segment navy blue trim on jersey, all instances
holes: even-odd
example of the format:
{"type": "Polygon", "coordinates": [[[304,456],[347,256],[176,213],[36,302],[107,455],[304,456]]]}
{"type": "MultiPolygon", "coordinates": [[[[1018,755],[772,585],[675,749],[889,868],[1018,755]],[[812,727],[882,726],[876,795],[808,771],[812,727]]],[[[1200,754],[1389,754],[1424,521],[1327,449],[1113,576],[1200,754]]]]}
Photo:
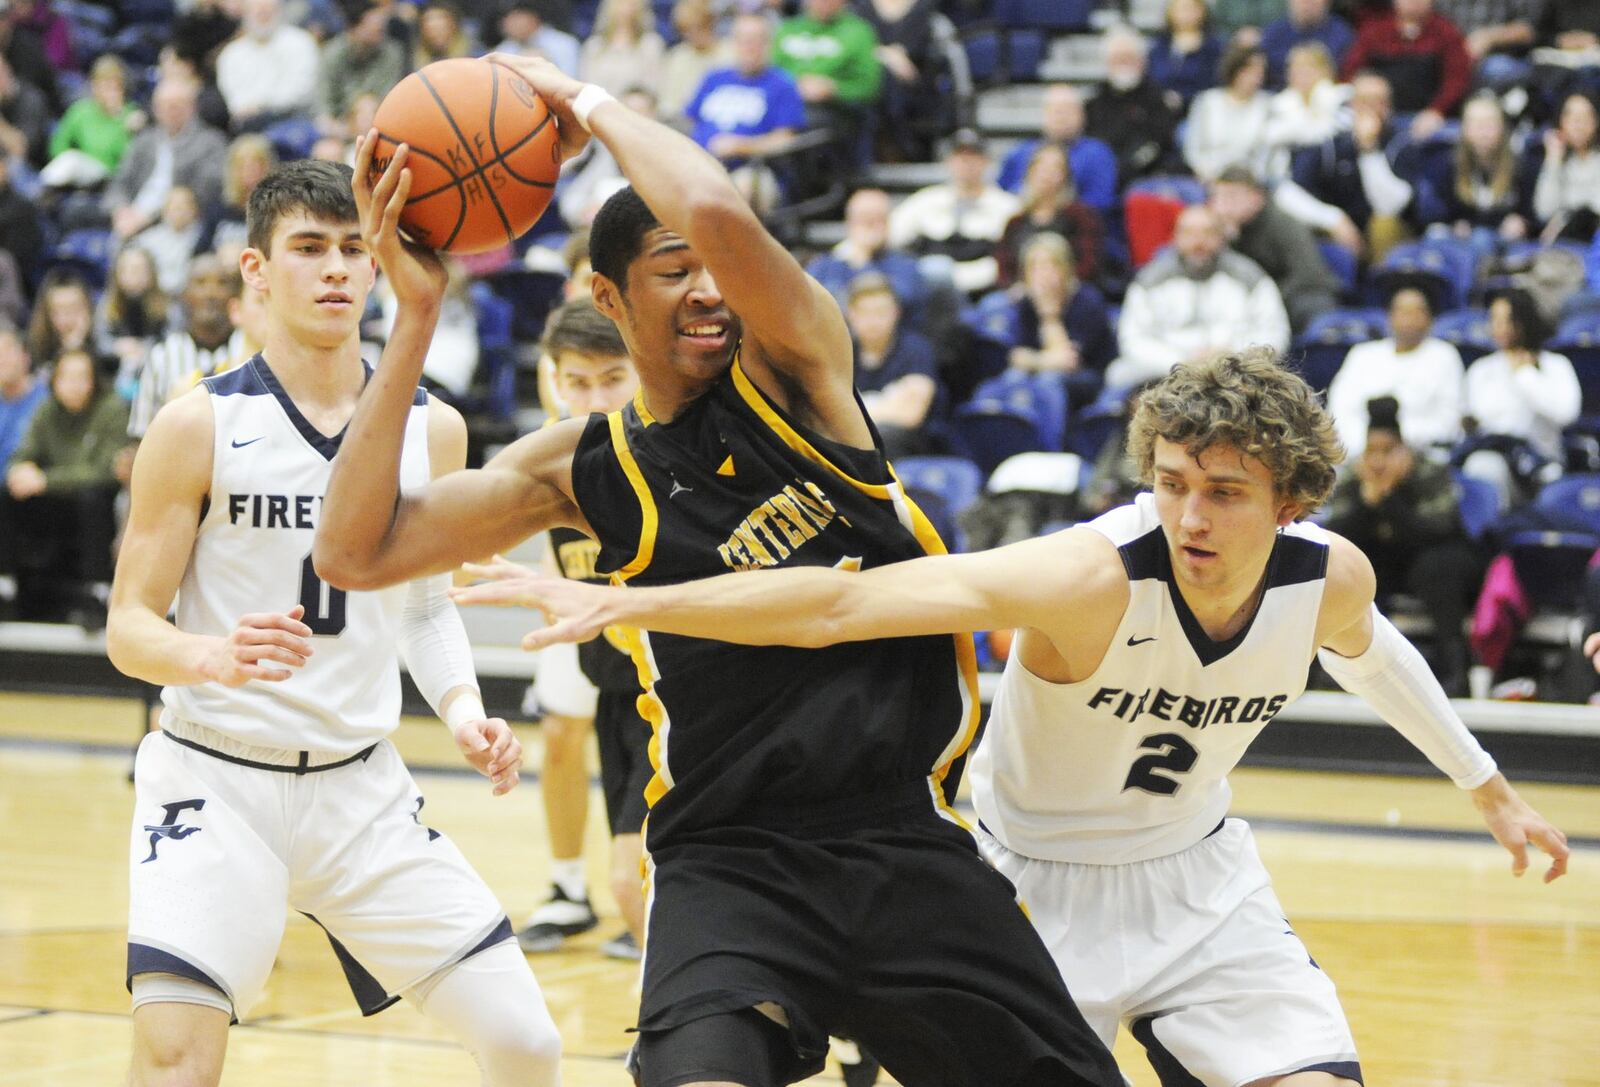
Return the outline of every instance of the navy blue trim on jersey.
{"type": "Polygon", "coordinates": [[[491,932],[469,950],[462,955],[459,961],[463,961],[504,941],[510,939],[514,936],[514,931],[508,917],[503,917],[491,932]]]}
{"type": "MultiPolygon", "coordinates": [[[[185,978],[214,989],[227,999],[231,1008],[233,998],[224,986],[198,967],[173,953],[145,944],[129,942],[127,948],[126,986],[131,994],[133,980],[136,975],[149,973],[168,974],[185,978]]],[[[236,1015],[230,1021],[238,1023],[236,1015]]]]}
{"type": "Polygon", "coordinates": [[[1163,531],[1159,526],[1134,540],[1119,546],[1118,551],[1131,582],[1161,578],[1170,565],[1166,539],[1163,531]]]}
{"type": "Polygon", "coordinates": [[[1326,545],[1298,536],[1293,536],[1280,532],[1277,539],[1272,560],[1268,572],[1267,588],[1285,587],[1326,578],[1330,548],[1326,545]]]}
{"type": "MultiPolygon", "coordinates": [[[[1328,549],[1325,545],[1279,532],[1268,560],[1263,590],[1254,610],[1238,632],[1224,640],[1212,640],[1194,615],[1178,586],[1163,537],[1160,553],[1161,570],[1159,575],[1166,583],[1173,606],[1187,639],[1203,666],[1208,666],[1223,659],[1242,644],[1252,628],[1268,590],[1317,580],[1325,576],[1328,549]]],[[[1147,535],[1162,535],[1159,529],[1147,535]]]]}
{"type": "Polygon", "coordinates": [[[1157,1016],[1147,1016],[1135,1020],[1129,1024],[1130,1032],[1146,1051],[1147,1057],[1162,1087],[1205,1087],[1203,1081],[1189,1072],[1167,1048],[1156,1037],[1153,1030],[1153,1024],[1157,1016]]]}
{"type": "Polygon", "coordinates": [[[1364,1086],[1364,1080],[1359,1061],[1340,1061],[1338,1062],[1325,1062],[1297,1069],[1292,1074],[1297,1074],[1303,1072],[1323,1072],[1333,1076],[1351,1080],[1364,1086]]]}
{"type": "Polygon", "coordinates": [[[324,434],[309,422],[300,411],[262,357],[258,354],[252,361],[251,366],[258,369],[261,381],[278,402],[292,424],[311,447],[330,461],[336,456],[346,428],[342,428],[338,434],[330,436],[324,434]]]}
{"type": "Polygon", "coordinates": [[[323,929],[342,968],[353,995],[363,1016],[370,1017],[397,1003],[400,997],[387,991],[378,979],[363,967],[342,943],[314,915],[304,914],[323,929]]]}
{"type": "MultiPolygon", "coordinates": [[[[262,356],[258,353],[243,365],[216,375],[204,378],[202,383],[211,395],[218,396],[243,395],[267,395],[269,391],[257,372],[257,364],[261,362],[262,356]]],[[[260,369],[266,369],[263,363],[260,369]]]]}

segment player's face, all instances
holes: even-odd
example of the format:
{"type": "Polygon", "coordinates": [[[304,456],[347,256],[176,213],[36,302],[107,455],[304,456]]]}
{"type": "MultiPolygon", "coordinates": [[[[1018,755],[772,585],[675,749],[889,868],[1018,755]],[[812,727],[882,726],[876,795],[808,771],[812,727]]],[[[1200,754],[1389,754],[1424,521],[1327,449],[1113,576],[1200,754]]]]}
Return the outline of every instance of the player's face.
{"type": "Polygon", "coordinates": [[[602,277],[596,277],[595,302],[604,314],[622,322],[633,358],[647,382],[663,365],[680,379],[707,384],[729,369],[741,335],[740,321],[728,308],[709,269],[681,236],[664,228],[656,228],[647,235],[640,254],[627,269],[627,294],[623,296],[602,277]]]}
{"type": "Polygon", "coordinates": [[[638,379],[631,361],[626,357],[595,357],[564,350],[556,360],[556,384],[558,394],[573,417],[582,417],[596,412],[608,414],[624,407],[637,391],[638,379]]]}
{"type": "Polygon", "coordinates": [[[1280,498],[1267,465],[1231,446],[1213,446],[1196,459],[1183,446],[1157,438],[1154,456],[1154,493],[1159,516],[1168,541],[1174,571],[1184,586],[1205,592],[1223,593],[1253,587],[1260,579],[1273,546],[1277,529],[1293,521],[1296,507],[1280,498]]]}
{"type": "Polygon", "coordinates": [[[275,227],[267,254],[248,248],[240,264],[248,284],[263,291],[270,319],[285,326],[292,338],[305,346],[326,349],[343,346],[359,334],[359,322],[376,274],[375,262],[356,224],[320,220],[303,211],[286,214],[275,227]]]}

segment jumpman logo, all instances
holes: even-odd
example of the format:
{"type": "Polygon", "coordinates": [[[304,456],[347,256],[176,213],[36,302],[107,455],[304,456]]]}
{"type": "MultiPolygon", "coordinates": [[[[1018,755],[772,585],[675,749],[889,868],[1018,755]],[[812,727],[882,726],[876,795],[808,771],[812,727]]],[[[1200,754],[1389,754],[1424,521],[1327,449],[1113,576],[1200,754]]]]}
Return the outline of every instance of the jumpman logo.
{"type": "Polygon", "coordinates": [[[673,499],[680,493],[692,493],[694,488],[683,485],[673,477],[672,486],[669,492],[669,500],[673,499]]]}
{"type": "Polygon", "coordinates": [[[204,808],[206,801],[198,798],[163,805],[166,815],[163,823],[156,825],[145,825],[143,829],[150,833],[150,855],[140,863],[148,863],[157,859],[157,846],[162,839],[181,840],[204,829],[196,826],[186,826],[177,821],[181,813],[186,810],[198,811],[204,808]]]}

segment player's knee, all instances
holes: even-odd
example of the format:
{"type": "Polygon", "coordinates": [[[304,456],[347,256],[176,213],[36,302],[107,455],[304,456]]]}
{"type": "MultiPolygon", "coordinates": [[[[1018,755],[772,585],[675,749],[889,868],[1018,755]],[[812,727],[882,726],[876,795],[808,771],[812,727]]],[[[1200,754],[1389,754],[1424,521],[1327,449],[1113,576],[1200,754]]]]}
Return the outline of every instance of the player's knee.
{"type": "Polygon", "coordinates": [[[493,1087],[522,1087],[552,1085],[557,1081],[561,1052],[561,1039],[553,1021],[541,1003],[538,1008],[506,1009],[505,1014],[484,1022],[475,1046],[475,1053],[486,1075],[486,1083],[493,1087]]]}
{"type": "Polygon", "coordinates": [[[550,715],[543,720],[545,764],[570,762],[582,758],[588,730],[588,721],[584,719],[550,715]]]}
{"type": "Polygon", "coordinates": [[[199,1047],[179,1038],[155,1038],[143,1037],[136,1045],[130,1082],[133,1087],[216,1087],[220,1078],[220,1067],[199,1047]]]}

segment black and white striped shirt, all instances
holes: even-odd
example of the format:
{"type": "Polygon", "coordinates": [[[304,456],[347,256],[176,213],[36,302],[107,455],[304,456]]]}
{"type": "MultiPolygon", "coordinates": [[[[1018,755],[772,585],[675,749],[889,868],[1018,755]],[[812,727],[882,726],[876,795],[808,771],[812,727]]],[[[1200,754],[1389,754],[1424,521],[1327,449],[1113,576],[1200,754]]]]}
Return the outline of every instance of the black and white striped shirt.
{"type": "Polygon", "coordinates": [[[169,400],[191,388],[203,378],[232,368],[248,360],[251,354],[242,331],[236,329],[224,344],[212,350],[202,349],[187,332],[172,332],[152,348],[140,373],[130,415],[129,435],[136,438],[142,438],[158,410],[169,400]]]}

